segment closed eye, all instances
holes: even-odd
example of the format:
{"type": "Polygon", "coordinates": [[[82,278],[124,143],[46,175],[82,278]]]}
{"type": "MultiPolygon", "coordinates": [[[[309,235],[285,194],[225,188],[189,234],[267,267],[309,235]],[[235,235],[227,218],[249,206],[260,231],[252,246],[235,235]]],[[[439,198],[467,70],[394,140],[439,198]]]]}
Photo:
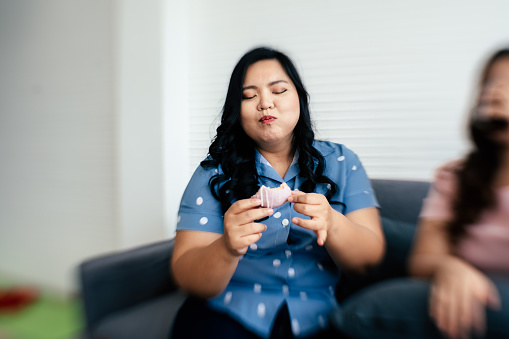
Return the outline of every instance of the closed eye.
{"type": "Polygon", "coordinates": [[[282,94],[286,92],[288,90],[286,89],[285,89],[281,91],[276,91],[272,92],[275,94],[282,94]]]}
{"type": "Polygon", "coordinates": [[[242,100],[247,100],[252,99],[256,97],[256,95],[254,95],[249,97],[247,96],[243,96],[242,100]]]}

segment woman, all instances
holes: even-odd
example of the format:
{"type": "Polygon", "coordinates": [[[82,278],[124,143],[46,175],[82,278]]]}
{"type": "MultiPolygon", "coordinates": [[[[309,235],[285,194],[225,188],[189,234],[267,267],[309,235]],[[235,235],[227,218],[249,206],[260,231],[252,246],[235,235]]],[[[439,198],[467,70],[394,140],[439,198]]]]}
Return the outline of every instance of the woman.
{"type": "Polygon", "coordinates": [[[481,89],[476,107],[471,116],[469,125],[474,149],[462,160],[447,164],[438,170],[435,182],[421,212],[421,222],[410,262],[411,273],[417,277],[430,277],[432,281],[429,298],[429,313],[439,329],[450,338],[467,338],[474,332],[503,337],[502,329],[507,327],[507,312],[504,320],[500,312],[492,312],[500,309],[502,301],[500,287],[506,295],[508,285],[501,280],[509,278],[509,133],[507,126],[509,115],[509,49],[503,49],[494,54],[485,67],[481,80],[481,89]]]}
{"type": "Polygon", "coordinates": [[[363,272],[381,259],[384,246],[376,200],[365,172],[357,156],[345,146],[328,142],[315,141],[310,118],[307,93],[291,60],[283,53],[267,48],[257,48],[245,54],[236,65],[231,76],[220,125],[209,149],[209,155],[196,170],[182,198],[171,268],[178,284],[192,295],[179,311],[172,337],[205,338],[279,338],[308,337],[328,333],[327,315],[336,305],[334,290],[339,278],[339,268],[353,272],[363,272]],[[284,181],[293,191],[286,204],[274,209],[261,207],[261,200],[252,197],[262,185],[278,188],[284,181]]]}

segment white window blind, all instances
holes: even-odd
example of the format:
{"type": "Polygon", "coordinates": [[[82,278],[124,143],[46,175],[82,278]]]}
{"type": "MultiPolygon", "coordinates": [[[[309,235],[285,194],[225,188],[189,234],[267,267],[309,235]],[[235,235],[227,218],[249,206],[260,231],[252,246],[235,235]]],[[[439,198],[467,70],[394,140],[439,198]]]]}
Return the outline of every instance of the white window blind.
{"type": "Polygon", "coordinates": [[[281,50],[291,57],[299,70],[310,96],[312,118],[318,138],[345,144],[358,154],[371,178],[430,179],[435,168],[445,161],[461,156],[467,147],[465,136],[465,118],[481,62],[495,48],[509,42],[509,2],[497,0],[461,1],[331,1],[278,1],[262,0],[255,2],[193,0],[191,6],[190,31],[189,90],[190,170],[194,170],[205,156],[219,121],[230,75],[236,62],[246,51],[256,46],[267,45],[281,50]]]}

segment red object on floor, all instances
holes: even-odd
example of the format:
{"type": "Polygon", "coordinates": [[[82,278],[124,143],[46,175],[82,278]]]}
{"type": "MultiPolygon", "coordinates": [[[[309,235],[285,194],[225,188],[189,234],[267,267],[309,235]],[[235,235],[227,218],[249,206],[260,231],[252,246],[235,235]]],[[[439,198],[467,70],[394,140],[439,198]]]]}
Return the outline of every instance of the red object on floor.
{"type": "Polygon", "coordinates": [[[38,292],[34,288],[24,287],[15,287],[7,289],[0,289],[0,313],[8,313],[18,311],[32,303],[38,298],[38,292]]]}

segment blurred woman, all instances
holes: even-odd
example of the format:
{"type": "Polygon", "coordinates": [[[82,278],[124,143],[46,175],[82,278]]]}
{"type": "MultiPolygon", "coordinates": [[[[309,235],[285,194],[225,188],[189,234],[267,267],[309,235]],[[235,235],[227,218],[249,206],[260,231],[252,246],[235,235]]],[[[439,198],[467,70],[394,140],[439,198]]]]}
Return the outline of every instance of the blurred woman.
{"type": "Polygon", "coordinates": [[[509,49],[503,49],[494,54],[488,61],[482,74],[478,99],[470,117],[469,128],[474,147],[464,159],[446,164],[438,170],[434,183],[421,212],[421,221],[410,262],[410,272],[417,277],[426,277],[432,279],[429,295],[429,312],[436,325],[443,333],[452,338],[468,338],[473,334],[502,335],[501,329],[506,328],[508,319],[501,318],[499,313],[493,311],[502,308],[501,287],[505,295],[509,285],[503,281],[509,279],[509,131],[508,127],[509,115],[509,49]]]}

